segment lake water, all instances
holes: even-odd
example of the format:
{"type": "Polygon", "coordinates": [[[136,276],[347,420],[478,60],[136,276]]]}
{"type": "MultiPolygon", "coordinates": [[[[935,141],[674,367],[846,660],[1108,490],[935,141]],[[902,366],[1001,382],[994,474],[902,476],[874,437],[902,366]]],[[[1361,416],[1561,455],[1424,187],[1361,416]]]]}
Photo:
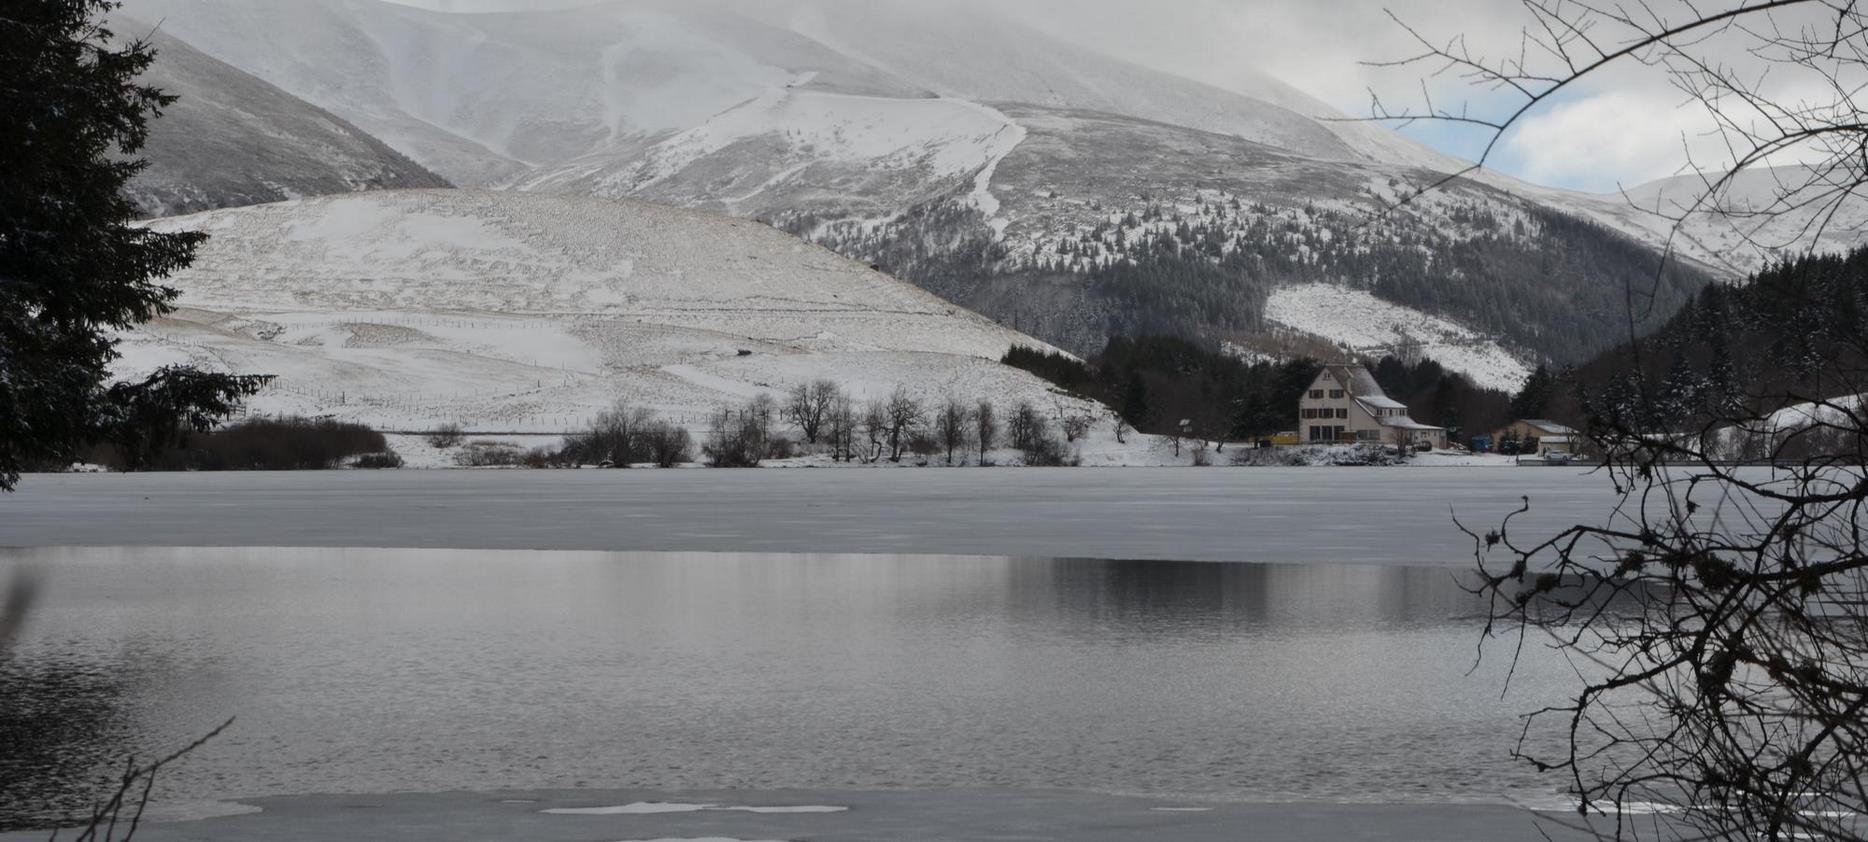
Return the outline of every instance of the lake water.
{"type": "Polygon", "coordinates": [[[1275,565],[894,555],[693,554],[347,549],[70,548],[0,551],[0,583],[35,581],[37,598],[0,670],[0,828],[40,824],[84,803],[73,788],[131,747],[144,755],[179,745],[234,716],[235,726],[163,777],[157,793],[168,810],[238,797],[330,792],[383,793],[568,788],[904,790],[1038,788],[1240,801],[1523,803],[1560,808],[1560,784],[1508,758],[1524,713],[1560,698],[1576,681],[1569,665],[1532,646],[1506,694],[1506,647],[1495,646],[1474,669],[1483,607],[1456,585],[1457,570],[1403,566],[1275,565]]]}

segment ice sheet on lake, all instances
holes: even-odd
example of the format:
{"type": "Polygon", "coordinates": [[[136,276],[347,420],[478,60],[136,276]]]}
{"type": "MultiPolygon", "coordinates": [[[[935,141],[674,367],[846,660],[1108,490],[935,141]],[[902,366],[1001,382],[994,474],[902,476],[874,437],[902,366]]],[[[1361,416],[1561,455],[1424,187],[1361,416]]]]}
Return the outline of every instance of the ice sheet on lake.
{"type": "Polygon", "coordinates": [[[785,842],[785,840],[742,840],[724,837],[685,838],[666,837],[650,840],[626,840],[622,842],[785,842]]]}
{"type": "Polygon", "coordinates": [[[635,815],[708,811],[721,812],[747,812],[765,814],[844,813],[850,808],[842,806],[813,805],[777,806],[725,806],[714,804],[703,804],[668,802],[633,802],[625,805],[582,808],[552,808],[540,811],[547,814],[564,815],[635,815]]]}

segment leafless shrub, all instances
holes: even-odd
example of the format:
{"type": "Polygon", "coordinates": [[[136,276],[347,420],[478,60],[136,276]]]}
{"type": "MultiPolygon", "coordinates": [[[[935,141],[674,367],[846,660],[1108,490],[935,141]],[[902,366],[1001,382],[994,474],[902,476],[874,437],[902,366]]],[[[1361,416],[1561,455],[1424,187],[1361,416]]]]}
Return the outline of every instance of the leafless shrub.
{"type": "Polygon", "coordinates": [[[707,443],[702,449],[708,466],[716,468],[745,468],[758,467],[767,456],[771,446],[770,429],[773,405],[769,398],[753,401],[741,407],[724,407],[715,412],[712,418],[712,430],[707,443]]]}
{"type": "Polygon", "coordinates": [[[643,434],[649,460],[659,468],[671,468],[692,461],[692,438],[686,429],[666,422],[658,421],[648,425],[643,434]]]}
{"type": "Polygon", "coordinates": [[[465,440],[465,434],[460,424],[450,423],[441,426],[430,432],[426,438],[426,442],[432,447],[438,449],[446,449],[458,446],[465,440]]]}
{"type": "Polygon", "coordinates": [[[351,467],[358,469],[370,470],[399,469],[403,467],[404,461],[400,456],[392,450],[379,453],[364,454],[351,461],[351,467]]]}
{"type": "Polygon", "coordinates": [[[476,468],[521,466],[524,462],[524,453],[521,448],[514,444],[489,440],[475,440],[464,445],[455,455],[455,461],[458,466],[476,468]]]}

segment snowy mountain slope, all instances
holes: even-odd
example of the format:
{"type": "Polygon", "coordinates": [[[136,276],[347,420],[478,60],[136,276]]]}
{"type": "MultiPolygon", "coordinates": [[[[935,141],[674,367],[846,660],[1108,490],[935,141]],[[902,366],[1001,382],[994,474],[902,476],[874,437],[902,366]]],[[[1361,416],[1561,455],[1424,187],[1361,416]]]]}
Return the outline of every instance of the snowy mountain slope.
{"type": "MultiPolygon", "coordinates": [[[[1327,282],[1379,295],[1393,303],[1458,323],[1528,361],[1547,356],[1563,360],[1619,341],[1625,281],[1651,285],[1654,256],[1637,245],[1480,183],[1460,182],[1385,214],[1382,208],[1438,177],[1428,171],[1354,162],[1324,163],[1242,139],[1104,114],[1005,105],[1002,111],[1027,131],[1023,141],[996,165],[991,183],[997,206],[990,220],[962,194],[892,219],[842,219],[816,211],[776,217],[780,226],[914,282],[946,298],[1080,353],[1092,352],[1111,334],[1174,333],[1211,338],[1266,353],[1317,352],[1265,320],[1266,297],[1281,286],[1327,282]]],[[[1684,300],[1697,279],[1663,285],[1660,310],[1684,300]]]]}
{"type": "Polygon", "coordinates": [[[714,0],[639,0],[548,12],[467,15],[430,12],[373,0],[132,0],[128,8],[145,17],[163,17],[166,29],[204,50],[345,117],[458,183],[486,186],[519,169],[548,167],[666,133],[692,129],[717,114],[812,73],[811,87],[832,92],[910,98],[936,95],[985,103],[1018,102],[1113,112],[1241,136],[1330,159],[1358,157],[1335,134],[1306,116],[1263,101],[1124,63],[1059,41],[980,4],[884,5],[828,0],[783,0],[759,4],[714,0]]]}
{"type": "Polygon", "coordinates": [[[180,312],[127,335],[120,370],[129,374],[180,361],[279,378],[254,404],[255,411],[332,414],[398,429],[423,429],[458,419],[480,429],[565,431],[621,398],[699,425],[715,406],[820,377],[834,378],[863,396],[883,395],[900,385],[921,396],[1050,403],[1044,383],[996,361],[1013,344],[1047,347],[907,285],[759,224],[653,205],[508,192],[390,191],[302,200],[151,221],[151,228],[210,232],[196,264],[169,281],[182,292],[180,312]]]}
{"type": "Polygon", "coordinates": [[[1673,232],[1671,219],[1695,210],[1681,226],[1677,238],[1690,253],[1714,255],[1720,265],[1739,275],[1755,273],[1771,261],[1807,250],[1842,252],[1868,242],[1868,201],[1848,186],[1832,184],[1805,166],[1750,169],[1737,174],[1720,194],[1706,200],[1707,189],[1719,176],[1676,176],[1636,187],[1612,199],[1633,208],[1635,217],[1663,237],[1673,232]]]}
{"type": "Polygon", "coordinates": [[[902,209],[965,189],[976,206],[993,210],[996,200],[988,189],[995,167],[1025,138],[1025,130],[997,110],[968,101],[942,98],[900,99],[780,88],[714,117],[703,124],[649,146],[618,170],[615,156],[601,153],[515,184],[520,189],[649,199],[747,217],[770,218],[818,209],[846,216],[893,216],[902,209]]]}
{"type": "Polygon", "coordinates": [[[1135,66],[1048,36],[983,2],[877,3],[860,0],[633,0],[530,13],[447,14],[371,0],[131,0],[131,9],[165,16],[170,32],[348,118],[460,183],[656,201],[761,219],[1078,352],[1097,349],[1109,334],[1137,331],[1184,333],[1271,351],[1263,307],[1278,285],[1328,282],[1363,291],[1459,324],[1529,356],[1582,357],[1601,345],[1626,277],[1651,271],[1652,254],[1625,247],[1616,230],[1656,245],[1664,238],[1625,206],[1485,175],[1394,214],[1384,204],[1463,165],[1371,123],[1339,122],[1325,105],[1274,79],[1247,77],[1229,91],[1135,66]],[[1552,209],[1610,227],[1601,231],[1553,218],[1552,209]]]}
{"type": "Polygon", "coordinates": [[[374,189],[445,187],[449,184],[356,127],[238,69],[210,57],[148,24],[121,17],[111,23],[123,38],[148,34],[158,58],[141,80],[180,98],[153,125],[143,156],[151,163],[130,185],[129,194],[144,215],[159,216],[277,201],[296,197],[374,189]]]}
{"type": "Polygon", "coordinates": [[[1265,311],[1268,322],[1330,340],[1356,352],[1377,349],[1406,348],[1410,354],[1437,361],[1448,370],[1466,374],[1477,386],[1513,393],[1521,389],[1531,373],[1523,361],[1492,340],[1456,323],[1379,299],[1369,293],[1329,284],[1307,284],[1281,288],[1270,293],[1265,311]]]}

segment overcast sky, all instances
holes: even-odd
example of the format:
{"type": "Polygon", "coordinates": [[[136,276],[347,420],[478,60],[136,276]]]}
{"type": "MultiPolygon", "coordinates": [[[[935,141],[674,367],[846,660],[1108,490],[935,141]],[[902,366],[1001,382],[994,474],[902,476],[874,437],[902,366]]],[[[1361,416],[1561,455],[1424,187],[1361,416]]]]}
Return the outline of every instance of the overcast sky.
{"type": "MultiPolygon", "coordinates": [[[[1513,0],[992,0],[994,7],[1009,10],[1059,36],[1131,61],[1224,87],[1249,91],[1254,73],[1274,76],[1353,116],[1369,114],[1371,87],[1393,105],[1419,105],[1426,68],[1370,68],[1365,62],[1398,59],[1418,52],[1418,46],[1389,12],[1438,41],[1464,34],[1475,50],[1514,52],[1527,19],[1513,0]]],[[[1535,183],[1604,192],[1683,172],[1690,157],[1704,166],[1717,166],[1725,155],[1702,111],[1683,106],[1683,97],[1655,73],[1629,72],[1605,76],[1532,115],[1493,153],[1492,167],[1535,183]]],[[[1404,130],[1417,139],[1460,157],[1475,158],[1486,139],[1480,133],[1443,124],[1418,124],[1404,130]]],[[[397,0],[412,5],[460,11],[590,5],[591,0],[397,0]]],[[[1425,79],[1439,105],[1469,102],[1475,110],[1496,110],[1508,102],[1451,78],[1425,79]]]]}

